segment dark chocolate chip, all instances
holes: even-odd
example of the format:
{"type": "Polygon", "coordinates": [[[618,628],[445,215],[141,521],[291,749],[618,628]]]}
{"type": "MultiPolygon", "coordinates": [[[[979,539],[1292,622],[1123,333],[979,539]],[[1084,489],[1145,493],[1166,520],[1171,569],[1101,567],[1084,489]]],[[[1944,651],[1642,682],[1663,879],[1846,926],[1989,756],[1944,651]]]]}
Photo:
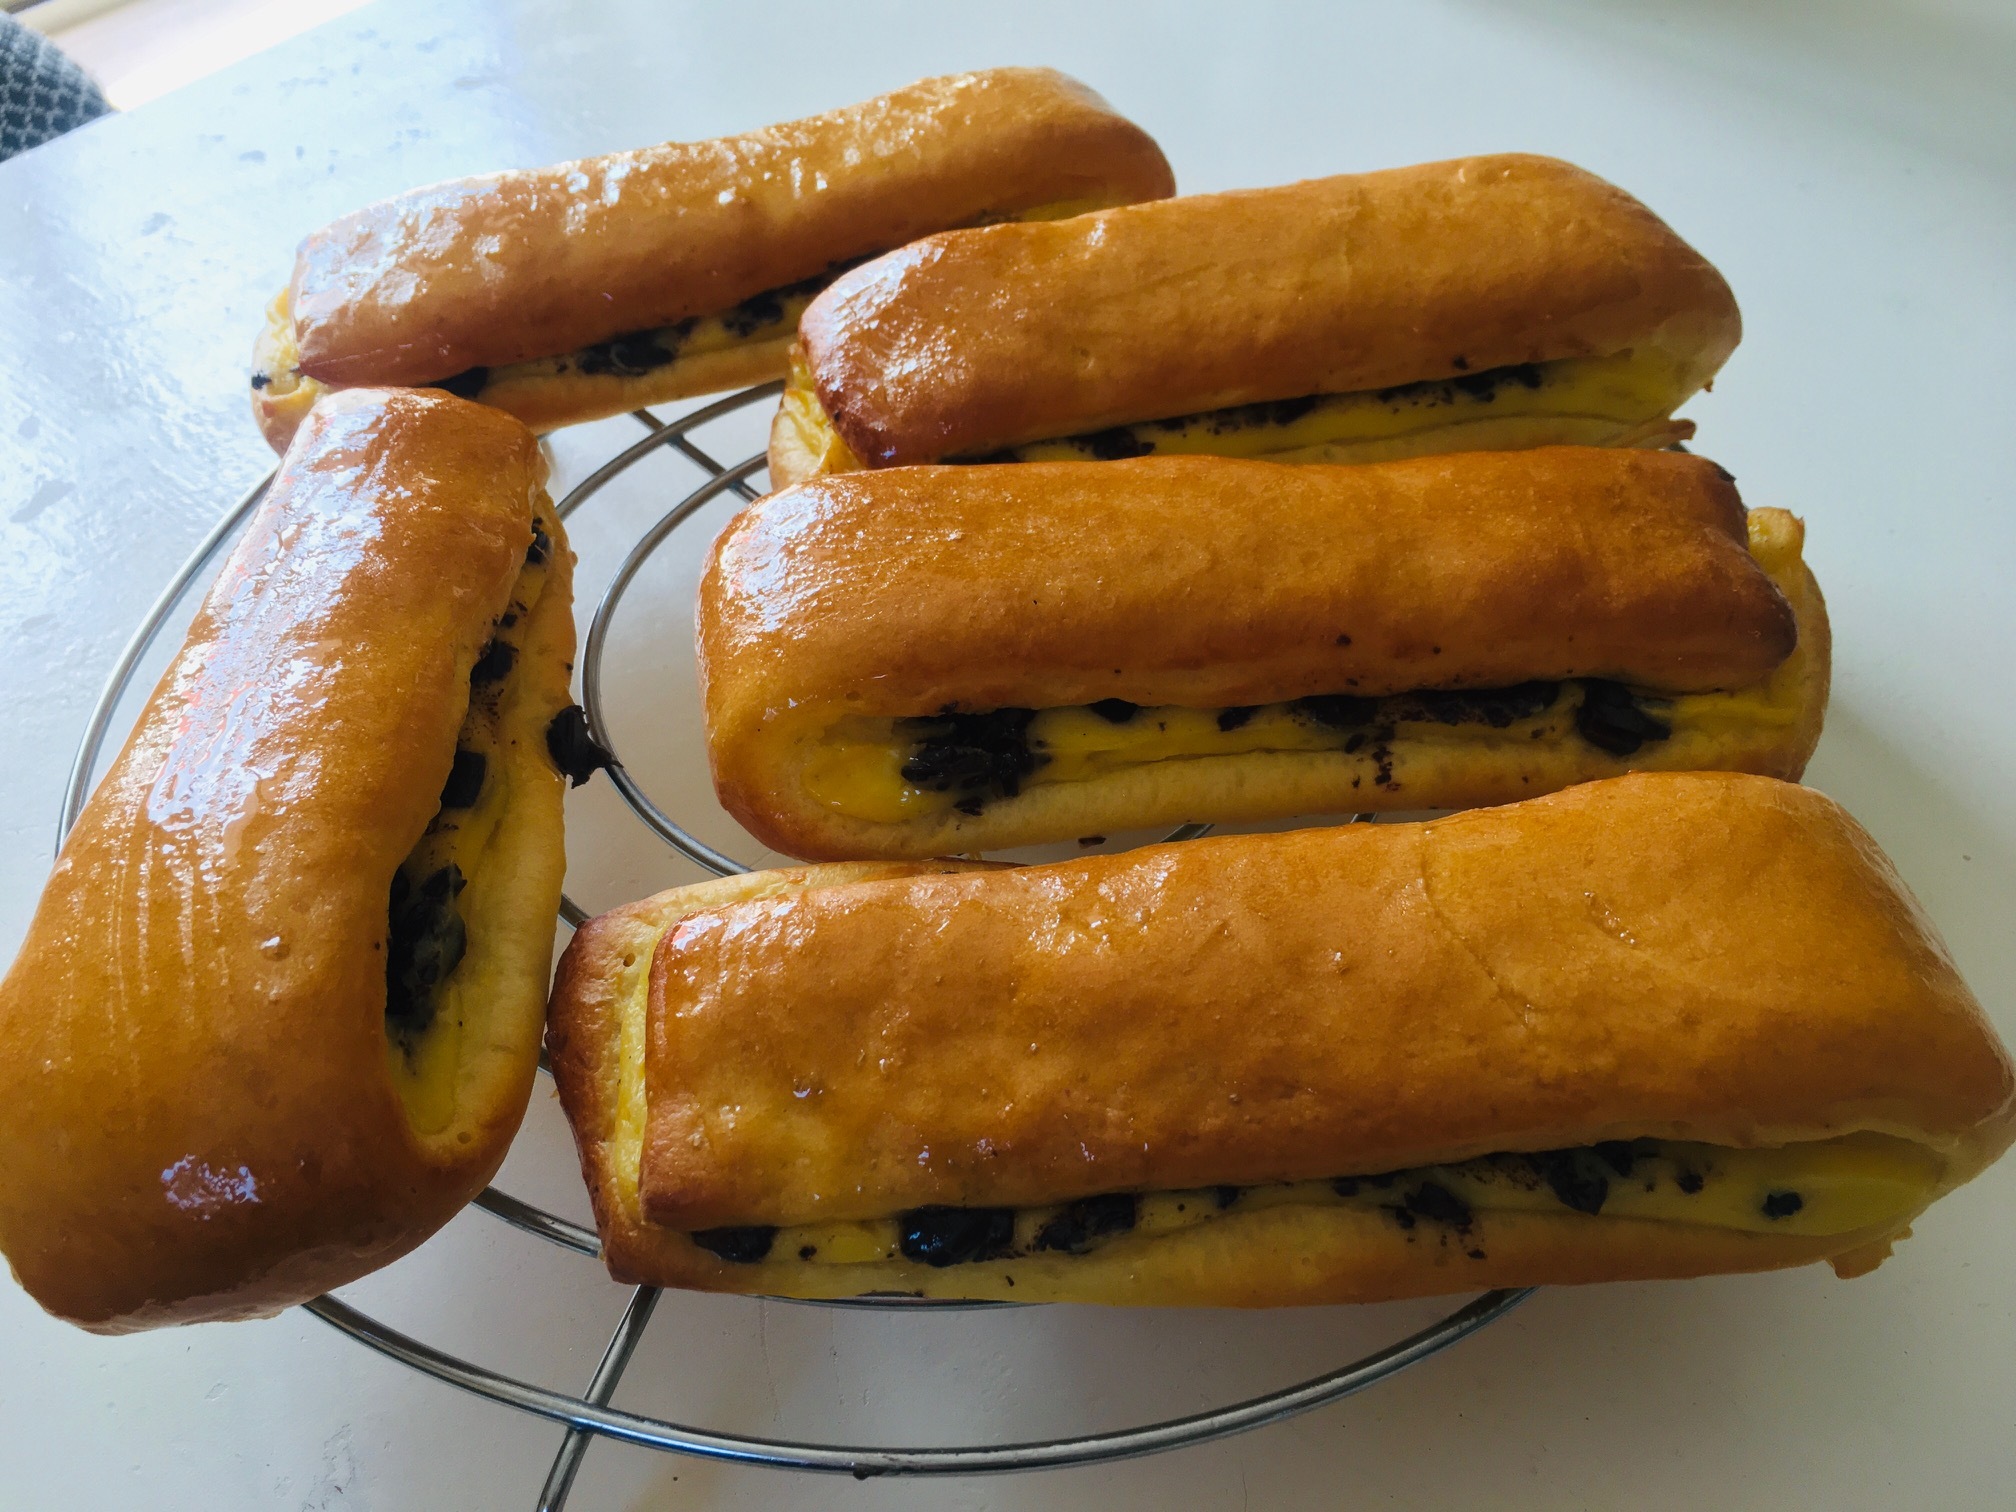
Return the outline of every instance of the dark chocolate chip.
{"type": "Polygon", "coordinates": [[[263,372],[255,372],[251,378],[251,387],[256,390],[262,390],[272,382],[270,375],[263,372]]]}
{"type": "Polygon", "coordinates": [[[585,712],[579,705],[570,704],[558,712],[549,724],[546,734],[547,749],[556,769],[568,778],[571,786],[580,787],[598,770],[614,768],[617,764],[613,755],[598,743],[590,733],[585,712]]]}
{"type": "Polygon", "coordinates": [[[769,290],[750,297],[734,307],[721,317],[724,326],[733,337],[745,339],[764,329],[782,324],[785,319],[784,290],[769,290]]]}
{"type": "Polygon", "coordinates": [[[1797,1214],[1804,1206],[1803,1197],[1797,1191],[1775,1191],[1767,1194],[1762,1201],[1761,1210],[1766,1217],[1776,1220],[1797,1214]]]}
{"type": "Polygon", "coordinates": [[[585,375],[627,377],[643,376],[676,360],[680,338],[691,329],[691,321],[674,326],[624,333],[583,348],[575,359],[578,370],[585,375]]]}
{"type": "Polygon", "coordinates": [[[1298,714],[1326,727],[1341,730],[1353,730],[1368,723],[1378,703],[1375,699],[1340,694],[1311,696],[1295,700],[1291,706],[1298,714]]]}
{"type": "Polygon", "coordinates": [[[1109,698],[1096,701],[1088,706],[1102,720],[1118,725],[1131,722],[1139,712],[1140,705],[1118,698],[1109,698]]]}
{"type": "Polygon", "coordinates": [[[1090,835],[1077,838],[1077,843],[1082,847],[1090,847],[1104,843],[1107,837],[1103,835],[1090,835]]]}
{"type": "Polygon", "coordinates": [[[1577,730],[1588,743],[1616,756],[1630,756],[1648,742],[1662,741],[1671,735],[1671,725],[1653,715],[1642,700],[1622,684],[1601,678],[1583,681],[1583,700],[1575,715],[1577,730]]]}
{"type": "Polygon", "coordinates": [[[954,807],[965,813],[978,813],[988,800],[1018,795],[1024,779],[1041,763],[1029,746],[1026,732],[1035,712],[1027,709],[1002,709],[974,714],[950,714],[934,718],[901,721],[899,727],[914,734],[917,741],[900,771],[904,781],[923,789],[960,795],[954,807]]]}
{"type": "Polygon", "coordinates": [[[1230,732],[1240,728],[1249,722],[1257,711],[1258,706],[1238,706],[1221,709],[1218,713],[1216,719],[1217,728],[1222,732],[1230,732]]]}
{"type": "Polygon", "coordinates": [[[1461,690],[1428,690],[1407,694],[1396,702],[1396,716],[1405,719],[1417,711],[1425,720],[1450,725],[1481,723],[1500,730],[1540,714],[1553,705],[1560,693],[1560,683],[1549,681],[1531,681],[1504,688],[1461,690]]]}
{"type": "Polygon", "coordinates": [[[1245,413],[1252,415],[1258,424],[1277,426],[1290,425],[1312,412],[1320,401],[1321,396],[1312,395],[1273,401],[1246,407],[1245,413]]]}
{"type": "Polygon", "coordinates": [[[1212,1189],[1213,1199],[1216,1205],[1221,1211],[1230,1208],[1238,1201],[1242,1193],[1242,1189],[1235,1185],[1219,1185],[1212,1189]]]}
{"type": "Polygon", "coordinates": [[[472,808],[480,796],[487,768],[487,760],[481,752],[458,748],[455,753],[450,773],[440,796],[440,807],[445,810],[460,810],[472,808]]]}
{"type": "Polygon", "coordinates": [[[466,951],[466,927],[455,902],[466,882],[459,868],[451,863],[417,882],[403,869],[395,874],[388,896],[386,1029],[409,1050],[431,1024],[435,1015],[437,989],[457,968],[466,951]]]}
{"type": "Polygon", "coordinates": [[[996,1259],[1014,1253],[1014,1211],[1010,1208],[970,1208],[933,1205],[910,1210],[898,1216],[899,1245],[904,1257],[937,1268],[973,1261],[996,1259]]]}
{"type": "Polygon", "coordinates": [[[1052,1250],[1072,1254],[1086,1253],[1103,1237],[1131,1230],[1136,1222],[1136,1198],[1132,1193],[1098,1195],[1073,1202],[1037,1232],[1033,1247],[1038,1250],[1052,1250]]]}
{"type": "Polygon", "coordinates": [[[509,674],[515,662],[517,651],[510,643],[493,638],[484,648],[471,670],[470,679],[472,686],[482,686],[503,681],[509,674]]]}
{"type": "Polygon", "coordinates": [[[1406,1210],[1419,1217],[1443,1224],[1459,1231],[1466,1231],[1472,1224],[1472,1210],[1468,1204],[1435,1181],[1423,1181],[1403,1198],[1406,1210]]]}
{"type": "Polygon", "coordinates": [[[1122,426],[1073,438],[1073,443],[1085,451],[1094,459],[1104,461],[1123,460],[1149,455],[1154,452],[1154,443],[1122,426]]]}
{"type": "Polygon", "coordinates": [[[1592,1148],[1596,1156],[1619,1178],[1630,1177],[1641,1151],[1638,1145],[1628,1140],[1598,1141],[1592,1148]]]}
{"type": "Polygon", "coordinates": [[[776,1225],[742,1225],[720,1227],[693,1232],[688,1236],[695,1245],[730,1263],[747,1264],[760,1262],[768,1256],[777,1234],[776,1225]]]}
{"type": "Polygon", "coordinates": [[[1528,363],[1492,369],[1479,373],[1461,375],[1448,380],[1453,387],[1471,398],[1488,402],[1493,401],[1501,388],[1515,383],[1530,389],[1537,389],[1544,379],[1537,365],[1528,363]]]}
{"type": "Polygon", "coordinates": [[[1691,1169],[1683,1169],[1676,1174],[1676,1184],[1682,1193],[1689,1195],[1697,1194],[1703,1189],[1705,1182],[1702,1174],[1691,1169]]]}
{"type": "Polygon", "coordinates": [[[1608,1177],[1583,1158],[1583,1152],[1573,1149],[1527,1153],[1521,1157],[1547,1186],[1561,1203],[1573,1210],[1593,1215],[1600,1213],[1607,1199],[1609,1184],[1608,1177]]]}
{"type": "Polygon", "coordinates": [[[525,560],[526,566],[539,566],[546,562],[550,553],[551,541],[540,520],[535,517],[531,523],[532,539],[527,549],[525,560]]]}

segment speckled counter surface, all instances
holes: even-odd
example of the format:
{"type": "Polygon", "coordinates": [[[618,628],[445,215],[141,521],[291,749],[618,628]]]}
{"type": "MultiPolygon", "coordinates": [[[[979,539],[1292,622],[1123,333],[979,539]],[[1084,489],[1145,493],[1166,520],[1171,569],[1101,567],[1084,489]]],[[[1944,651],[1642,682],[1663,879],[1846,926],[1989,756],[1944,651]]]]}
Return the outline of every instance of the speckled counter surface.
{"type": "MultiPolygon", "coordinates": [[[[2016,23],[1999,4],[1842,5],[1760,21],[1738,4],[1106,5],[669,5],[640,0],[389,0],[202,83],[0,166],[0,623],[1,949],[17,942],[48,864],[62,780],[94,695],[130,629],[183,555],[270,460],[245,411],[245,355],[298,236],[354,205],[432,178],[736,129],[845,103],[924,74],[1006,62],[1052,63],[1085,78],[1159,136],[1189,191],[1510,148],[1570,156],[1638,192],[1724,269],[1743,303],[1748,334],[1715,392],[1690,410],[1750,501],[1798,510],[1836,622],[1838,692],[1812,781],[1847,802],[1892,852],[2006,1034],[2016,1039],[2015,681],[2005,651],[2016,636],[2016,425],[2016,23]]],[[[1993,1507],[2016,1478],[2016,1164],[1936,1208],[1889,1266],[1853,1285],[1816,1273],[1542,1294],[1510,1320],[1371,1393],[1275,1429],[1145,1462],[1003,1480],[865,1484],[695,1464],[605,1443],[591,1451],[572,1506],[646,1508],[1993,1507]]],[[[304,1316],[106,1341],[68,1331],[0,1281],[0,1501],[11,1507],[500,1508],[532,1506],[559,1432],[400,1369],[304,1316]]],[[[1324,1369],[1424,1316],[1419,1308],[1249,1317],[1041,1311],[898,1320],[727,1299],[667,1298],[619,1400],[727,1430],[916,1443],[1011,1439],[1194,1409],[1324,1369]]],[[[571,1391],[584,1384],[625,1296],[593,1266],[472,1213],[351,1299],[446,1346],[571,1391]]],[[[706,798],[692,725],[685,609],[700,532],[641,580],[610,664],[636,765],[717,844],[738,839],[706,798]]],[[[575,800],[570,889],[595,907],[686,877],[593,786],[575,800]]],[[[694,480],[641,471],[576,531],[586,589],[605,581],[632,532],[694,480]]],[[[505,1183],[573,1214],[583,1209],[563,1128],[543,1086],[505,1183]]],[[[638,434],[615,421],[558,440],[563,475],[638,434]]],[[[758,444],[754,420],[716,443],[739,456],[758,444]]]]}

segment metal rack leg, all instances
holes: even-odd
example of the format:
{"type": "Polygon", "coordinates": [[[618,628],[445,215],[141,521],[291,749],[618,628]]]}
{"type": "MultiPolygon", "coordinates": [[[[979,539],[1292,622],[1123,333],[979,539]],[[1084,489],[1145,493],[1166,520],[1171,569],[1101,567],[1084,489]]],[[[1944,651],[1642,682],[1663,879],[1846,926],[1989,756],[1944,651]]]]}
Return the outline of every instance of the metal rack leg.
{"type": "MultiPolygon", "coordinates": [[[[645,1330],[659,1296],[659,1289],[649,1286],[636,1288],[585,1394],[585,1399],[599,1406],[607,1406],[645,1330]]],[[[585,1453],[595,1434],[572,1427],[565,1434],[538,1501],[537,1512],[562,1512],[585,1453]]]]}

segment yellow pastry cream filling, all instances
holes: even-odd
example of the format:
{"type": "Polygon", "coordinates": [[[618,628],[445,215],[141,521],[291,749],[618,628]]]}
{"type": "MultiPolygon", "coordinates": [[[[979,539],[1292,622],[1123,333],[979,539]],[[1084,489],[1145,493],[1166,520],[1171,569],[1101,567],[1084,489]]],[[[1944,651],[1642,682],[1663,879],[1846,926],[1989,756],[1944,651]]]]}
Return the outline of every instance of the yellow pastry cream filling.
{"type": "MultiPolygon", "coordinates": [[[[984,454],[946,458],[953,462],[1107,461],[1153,455],[1203,454],[1293,463],[1360,463],[1463,450],[1508,450],[1558,444],[1658,447],[1688,438],[1694,425],[1669,416],[1698,386],[1695,366],[1651,347],[1602,356],[1518,364],[1376,390],[1318,395],[1218,409],[1015,446],[984,454]]],[[[819,472],[855,471],[863,465],[833,429],[805,362],[795,353],[781,420],[805,455],[820,461],[819,472]]]]}
{"type": "Polygon", "coordinates": [[[464,961],[471,951],[462,894],[483,879],[485,864],[513,798],[512,772],[524,769],[516,749],[542,750],[560,771],[585,779],[583,745],[588,743],[578,708],[571,707],[540,730],[536,704],[516,696],[522,679],[516,676],[531,619],[545,588],[560,528],[542,494],[534,516],[532,541],[508,604],[470,671],[468,707],[459,730],[454,758],[433,819],[393,877],[388,902],[385,1025],[392,1076],[417,1130],[437,1133],[453,1120],[466,1017],[484,1011],[480,1002],[463,1007],[464,961]]]}
{"type": "Polygon", "coordinates": [[[1907,1140],[1865,1133],[1773,1148],[1743,1149],[1655,1139],[1608,1141],[1584,1147],[1491,1155],[1451,1164],[1321,1180],[1092,1196],[1065,1204],[1030,1208],[927,1206],[868,1221],[718,1228],[691,1233],[693,1243],[731,1263],[789,1260],[836,1266],[906,1260],[937,1268],[1046,1254],[1085,1255],[1128,1236],[1155,1238],[1267,1208],[1347,1207],[1376,1212],[1405,1233],[1446,1237],[1483,1260],[1489,1240],[1479,1217],[1514,1212],[1629,1219],[1755,1233],[1824,1238],[1903,1224],[1935,1194],[1944,1168],[1937,1154],[1907,1140]]]}
{"type": "MultiPolygon", "coordinates": [[[[803,311],[820,292],[843,273],[871,258],[841,261],[804,280],[755,294],[726,310],[662,326],[623,333],[567,353],[496,366],[471,368],[425,385],[476,400],[522,385],[548,382],[571,375],[638,379],[683,361],[705,358],[740,349],[776,345],[781,349],[794,336],[803,311]]],[[[300,373],[288,293],[284,292],[269,306],[268,325],[258,349],[250,385],[271,400],[289,400],[302,385],[315,383],[300,373]]],[[[1108,207],[1106,199],[1088,199],[1048,203],[1017,213],[984,216],[974,224],[1059,219],[1108,207]]]]}
{"type": "MultiPolygon", "coordinates": [[[[1144,707],[1116,698],[1076,706],[943,712],[919,717],[842,716],[812,733],[799,770],[805,793],[830,811],[864,822],[897,824],[958,812],[971,816],[1034,787],[1091,780],[1158,763],[1251,755],[1331,752],[1356,763],[1351,786],[1367,795],[1402,792],[1409,763],[1449,752],[1511,759],[1571,742],[1618,761],[1657,762],[1664,748],[1688,755],[1746,734],[1764,736],[1792,730],[1808,715],[1812,654],[1802,629],[1801,644],[1764,681],[1746,688],[1667,695],[1600,678],[1534,681],[1494,689],[1422,690],[1375,698],[1346,693],[1230,708],[1144,707]]],[[[1805,623],[1809,610],[1799,562],[1803,532],[1783,511],[1760,510],[1750,516],[1750,550],[1805,623]]]]}

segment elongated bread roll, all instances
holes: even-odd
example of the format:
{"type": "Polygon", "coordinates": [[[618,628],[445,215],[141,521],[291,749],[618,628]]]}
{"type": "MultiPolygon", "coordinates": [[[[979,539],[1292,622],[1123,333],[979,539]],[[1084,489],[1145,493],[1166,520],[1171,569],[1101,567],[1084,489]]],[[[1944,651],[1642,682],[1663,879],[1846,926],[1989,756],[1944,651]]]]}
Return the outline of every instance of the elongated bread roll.
{"type": "Polygon", "coordinates": [[[577,932],[556,984],[548,1046],[590,1183],[611,1271],[623,1280],[812,1297],[882,1291],[1027,1300],[1234,1305],[1359,1301],[1488,1287],[1768,1269],[1825,1258],[1852,1274],[1878,1262],[1918,1212],[2001,1154],[2016,1128],[2011,1062],[1935,936],[1869,837],[1826,797],[1776,780],[1729,774],[1640,774],[1434,822],[1212,839],[1048,866],[971,872],[833,867],[746,877],[657,896],[577,932]]]}
{"type": "Polygon", "coordinates": [[[1739,311],[1720,274],[1638,201],[1589,173],[1553,159],[1508,153],[1127,207],[1048,225],[1001,226],[935,234],[844,275],[809,305],[799,326],[804,360],[771,436],[773,487],[820,472],[951,459],[1050,460],[1186,451],[1320,461],[1366,461],[1431,452],[1568,443],[1660,445],[1692,433],[1671,411],[1711,380],[1740,338],[1739,311]]]}
{"type": "Polygon", "coordinates": [[[812,859],[919,857],[1003,848],[1157,824],[1504,802],[1636,768],[1728,768],[1797,777],[1818,738],[1828,690],[1828,630],[1820,596],[1800,558],[1801,525],[1781,510],[1745,511],[1728,475],[1698,456],[1562,447],[1518,453],[1467,453],[1360,467],[1298,466],[1204,458],[897,470],[822,478],[762,499],[717,540],[702,582],[697,627],[710,760],[722,803],[765,844],[812,859]]]}
{"type": "Polygon", "coordinates": [[[327,399],[307,422],[125,746],[68,837],[0,1000],[0,1243],[21,1283],[51,1312],[100,1332],[270,1313],[362,1275],[415,1247],[484,1186],[519,1124],[534,1073],[562,861],[561,778],[548,751],[548,728],[568,703],[571,556],[542,486],[544,469],[531,433],[507,415],[437,393],[357,390],[327,399]]]}
{"type": "Polygon", "coordinates": [[[933,231],[1001,219],[1072,214],[1174,192],[1168,166],[1153,141],[1080,84],[1048,69],[1007,68],[929,79],[846,109],[709,142],[680,143],[434,185],[361,209],[308,238],[255,357],[254,414],[277,449],[324,386],[440,383],[508,410],[538,429],[783,375],[789,340],[805,302],[839,269],[933,231]]]}

